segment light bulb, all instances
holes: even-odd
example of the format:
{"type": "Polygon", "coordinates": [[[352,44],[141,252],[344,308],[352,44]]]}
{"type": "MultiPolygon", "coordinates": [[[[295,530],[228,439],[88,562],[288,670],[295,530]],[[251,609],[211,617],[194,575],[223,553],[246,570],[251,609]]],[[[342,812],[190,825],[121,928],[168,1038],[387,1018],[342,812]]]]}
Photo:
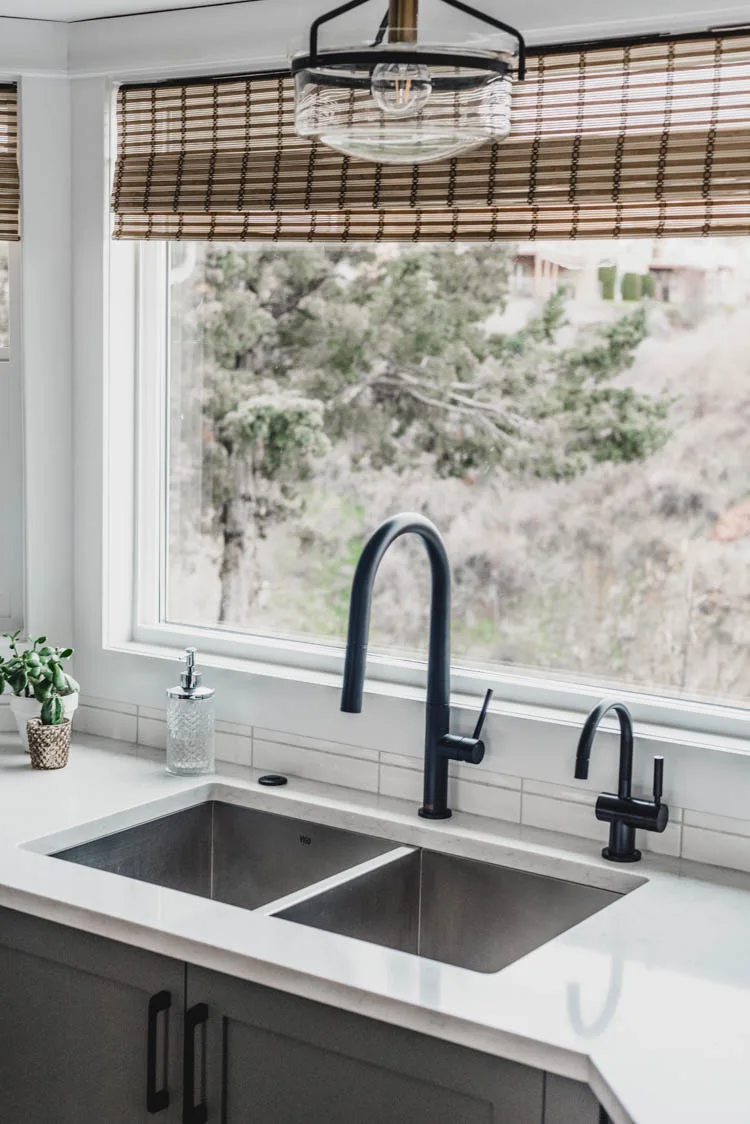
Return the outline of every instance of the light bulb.
{"type": "Polygon", "coordinates": [[[416,115],[424,106],[428,100],[432,91],[431,75],[428,67],[414,63],[381,63],[374,68],[371,80],[371,91],[373,99],[384,114],[392,118],[401,118],[416,115]]]}

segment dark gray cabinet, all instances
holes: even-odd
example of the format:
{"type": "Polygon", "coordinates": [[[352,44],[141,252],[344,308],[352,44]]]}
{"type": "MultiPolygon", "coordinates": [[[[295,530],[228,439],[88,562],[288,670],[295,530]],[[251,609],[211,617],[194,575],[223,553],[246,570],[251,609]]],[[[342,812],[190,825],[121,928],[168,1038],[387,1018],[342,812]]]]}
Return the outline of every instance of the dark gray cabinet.
{"type": "Polygon", "coordinates": [[[607,1119],[588,1086],[556,1075],[547,1074],[545,1089],[545,1111],[542,1124],[608,1124],[607,1119]]]}
{"type": "MultiPolygon", "coordinates": [[[[199,1006],[208,1013],[205,1036],[206,1100],[210,1119],[232,1124],[246,1124],[255,1119],[270,1124],[457,1124],[542,1124],[545,1074],[531,1068],[489,1057],[424,1036],[210,972],[190,968],[188,975],[188,1007],[199,1006]]],[[[203,1067],[203,1032],[196,1041],[196,1073],[203,1067]]]]}
{"type": "Polygon", "coordinates": [[[599,1124],[599,1107],[586,1086],[379,1022],[7,910],[0,910],[0,1120],[22,1124],[179,1124],[423,1124],[599,1124]]]}
{"type": "Polygon", "coordinates": [[[158,1120],[166,1124],[179,1121],[182,1024],[185,967],[177,961],[14,912],[0,909],[0,1120],[21,1124],[127,1124],[158,1120]],[[152,1104],[164,1106],[157,1117],[147,1111],[150,1076],[152,1104]],[[153,1072],[149,1073],[149,1038],[153,1072]]]}

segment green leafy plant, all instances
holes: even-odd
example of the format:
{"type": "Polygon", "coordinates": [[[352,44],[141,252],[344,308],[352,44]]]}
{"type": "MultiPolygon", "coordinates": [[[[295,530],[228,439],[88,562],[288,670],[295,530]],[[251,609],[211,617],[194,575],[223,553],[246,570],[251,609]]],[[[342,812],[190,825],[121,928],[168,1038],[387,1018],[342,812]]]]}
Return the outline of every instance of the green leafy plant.
{"type": "Polygon", "coordinates": [[[13,694],[19,697],[33,698],[42,704],[41,719],[43,725],[58,725],[64,721],[63,698],[80,690],[79,683],[63,669],[63,663],[74,654],[71,648],[62,649],[48,645],[46,636],[30,639],[28,647],[23,650],[17,645],[20,632],[3,634],[9,642],[11,655],[6,659],[0,659],[0,694],[8,687],[13,694]]]}
{"type": "Polygon", "coordinates": [[[51,726],[62,725],[65,721],[64,706],[61,698],[56,695],[43,703],[40,718],[41,724],[45,726],[51,726]]]}
{"type": "Polygon", "coordinates": [[[642,295],[642,278],[640,274],[630,272],[623,275],[621,283],[621,293],[623,301],[637,301],[641,299],[642,295]]]}
{"type": "Polygon", "coordinates": [[[641,276],[641,293],[643,298],[654,299],[656,294],[656,283],[653,274],[648,273],[641,276]]]}
{"type": "Polygon", "coordinates": [[[598,275],[601,288],[602,299],[612,301],[615,299],[616,284],[617,278],[617,268],[613,265],[604,265],[599,268],[598,275]]]}

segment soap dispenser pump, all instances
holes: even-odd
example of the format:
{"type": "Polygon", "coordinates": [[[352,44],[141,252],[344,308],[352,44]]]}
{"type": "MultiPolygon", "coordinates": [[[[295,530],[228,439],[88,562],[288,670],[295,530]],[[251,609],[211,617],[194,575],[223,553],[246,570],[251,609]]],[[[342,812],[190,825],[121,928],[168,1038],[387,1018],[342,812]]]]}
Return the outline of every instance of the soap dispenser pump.
{"type": "Polygon", "coordinates": [[[195,666],[196,648],[187,648],[181,658],[185,664],[180,685],[167,690],[167,726],[166,771],[174,775],[196,775],[214,772],[215,766],[214,723],[214,689],[201,685],[202,676],[195,666]]]}

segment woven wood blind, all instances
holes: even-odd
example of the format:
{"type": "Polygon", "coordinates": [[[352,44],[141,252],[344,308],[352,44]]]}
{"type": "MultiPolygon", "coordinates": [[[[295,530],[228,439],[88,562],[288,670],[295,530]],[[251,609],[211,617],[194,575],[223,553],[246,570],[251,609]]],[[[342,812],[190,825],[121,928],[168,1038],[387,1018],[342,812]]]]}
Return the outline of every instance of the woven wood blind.
{"type": "Polygon", "coordinates": [[[20,182],[18,160],[18,120],[17,89],[16,85],[0,85],[0,241],[17,241],[20,237],[20,182]]]}
{"type": "Polygon", "coordinates": [[[121,87],[118,99],[118,155],[112,197],[116,238],[257,241],[423,240],[428,241],[731,234],[750,233],[750,34],[688,38],[542,54],[530,58],[527,81],[514,84],[512,136],[502,145],[489,145],[452,160],[412,167],[373,164],[351,159],[299,138],[294,131],[294,89],[289,77],[256,76],[121,87]]]}

